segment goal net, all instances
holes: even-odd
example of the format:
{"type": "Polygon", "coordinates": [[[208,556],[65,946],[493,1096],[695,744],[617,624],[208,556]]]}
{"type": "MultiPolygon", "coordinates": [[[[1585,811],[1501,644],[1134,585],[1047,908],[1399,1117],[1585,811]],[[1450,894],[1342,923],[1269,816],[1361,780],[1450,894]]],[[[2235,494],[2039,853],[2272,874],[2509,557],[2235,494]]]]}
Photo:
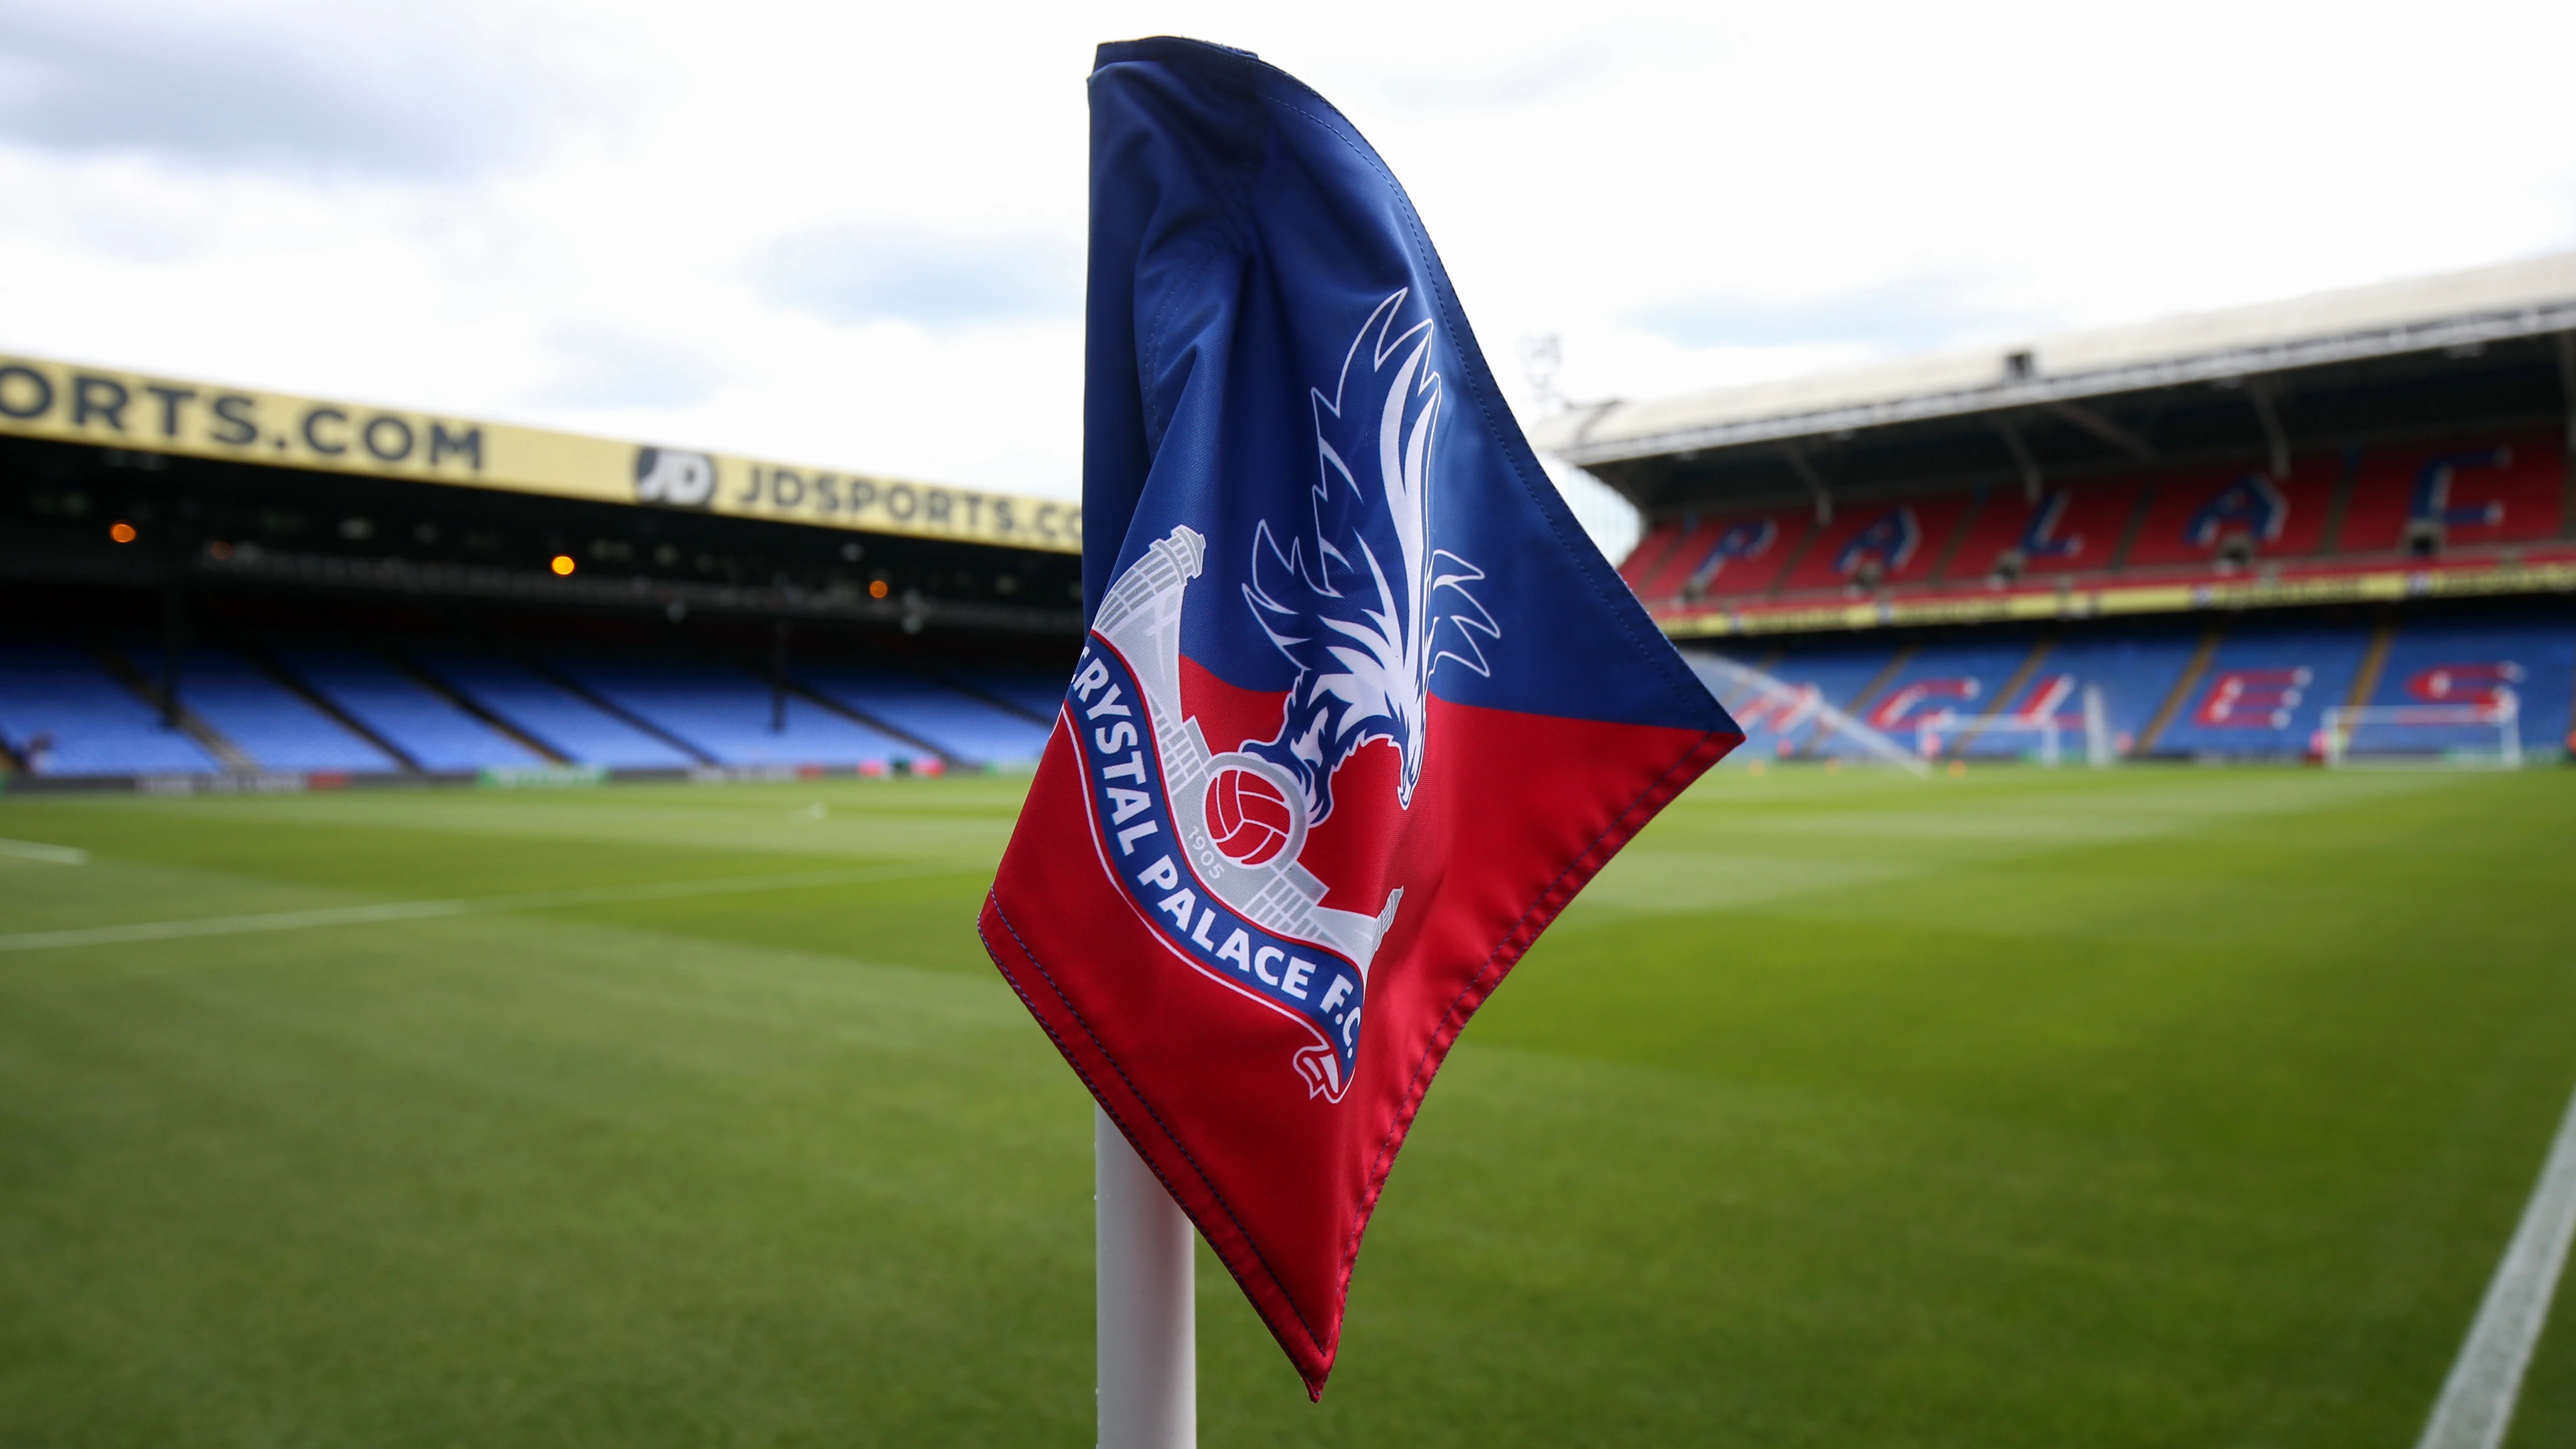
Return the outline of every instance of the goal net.
{"type": "Polygon", "coordinates": [[[1766,726],[1783,741],[1801,726],[1812,724],[1857,745],[1861,758],[1897,766],[1919,776],[1929,773],[1926,762],[1893,738],[1826,702],[1820,690],[1810,684],[1794,684],[1719,655],[1688,651],[1682,656],[1707,687],[1748,730],[1766,726]]]}
{"type": "Polygon", "coordinates": [[[2329,767],[2372,765],[2441,765],[2472,768],[2516,769],[2522,764],[2518,698],[2510,688],[2499,688],[2486,700],[2479,703],[2329,707],[2323,714],[2318,747],[2329,767]]]}
{"type": "Polygon", "coordinates": [[[1927,760],[1939,758],[1946,749],[1968,741],[1990,745],[2023,743],[2019,753],[2041,765],[2052,768],[2062,763],[2065,730],[2056,715],[1979,717],[1959,715],[1946,711],[1925,717],[1916,727],[1916,751],[1927,760]]]}
{"type": "Polygon", "coordinates": [[[2079,694],[2074,675],[2061,676],[2020,711],[1969,717],[1945,710],[1923,717],[1915,727],[1916,752],[1929,761],[1946,751],[1964,756],[1971,746],[1986,744],[2052,769],[2060,765],[2072,751],[2080,747],[2085,763],[2094,768],[2107,767],[2116,761],[2103,693],[2098,686],[2083,685],[2079,694]],[[2071,714],[2063,708],[2070,695],[2078,699],[2079,709],[2071,714]]]}

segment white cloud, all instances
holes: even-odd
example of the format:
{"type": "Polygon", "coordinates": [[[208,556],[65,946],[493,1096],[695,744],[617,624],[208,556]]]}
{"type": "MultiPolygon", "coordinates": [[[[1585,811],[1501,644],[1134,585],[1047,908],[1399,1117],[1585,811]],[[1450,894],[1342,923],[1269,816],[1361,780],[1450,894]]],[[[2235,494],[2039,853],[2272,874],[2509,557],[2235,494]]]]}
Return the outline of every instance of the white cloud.
{"type": "Polygon", "coordinates": [[[1078,485],[1085,131],[1082,81],[1093,41],[1169,30],[1256,48],[1339,103],[1407,181],[1507,384],[1519,337],[1560,334],[1567,394],[1637,396],[1802,370],[1913,348],[2241,301],[2576,246],[2576,163],[2556,68],[2576,44],[2576,11],[2562,5],[2339,6],[1747,6],[1031,5],[964,8],[546,1],[433,7],[97,2],[17,6],[0,28],[0,347],[979,484],[1069,495],[1078,485]]]}

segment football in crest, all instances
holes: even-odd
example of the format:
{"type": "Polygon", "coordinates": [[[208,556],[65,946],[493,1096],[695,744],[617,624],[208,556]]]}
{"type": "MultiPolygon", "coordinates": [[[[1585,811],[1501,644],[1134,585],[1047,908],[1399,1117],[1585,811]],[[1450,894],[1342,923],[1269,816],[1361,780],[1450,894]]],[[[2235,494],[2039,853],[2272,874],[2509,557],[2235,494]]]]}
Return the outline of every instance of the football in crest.
{"type": "Polygon", "coordinates": [[[1209,785],[1205,814],[1210,837],[1217,849],[1231,860],[1246,866],[1263,865],[1277,857],[1290,839],[1293,821],[1292,809],[1279,786],[1261,774],[1249,769],[1233,768],[1219,771],[1209,785]]]}

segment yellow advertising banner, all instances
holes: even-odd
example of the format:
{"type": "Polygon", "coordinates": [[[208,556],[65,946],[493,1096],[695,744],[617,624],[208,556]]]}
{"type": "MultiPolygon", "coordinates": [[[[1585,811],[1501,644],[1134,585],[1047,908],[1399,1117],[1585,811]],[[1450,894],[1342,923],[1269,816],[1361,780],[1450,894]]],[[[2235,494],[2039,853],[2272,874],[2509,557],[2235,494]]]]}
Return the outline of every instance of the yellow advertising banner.
{"type": "Polygon", "coordinates": [[[1904,625],[1977,623],[2402,600],[2421,597],[2463,597],[2576,591],[2576,562],[2499,562],[2490,565],[2362,572],[2293,579],[2112,586],[2052,593],[1882,600],[1739,612],[1722,610],[1661,619],[1667,637],[1682,639],[1904,625]]]}
{"type": "Polygon", "coordinates": [[[311,399],[0,354],[0,433],[98,446],[897,534],[1072,553],[1081,551],[1081,513],[1075,504],[387,408],[311,399]]]}

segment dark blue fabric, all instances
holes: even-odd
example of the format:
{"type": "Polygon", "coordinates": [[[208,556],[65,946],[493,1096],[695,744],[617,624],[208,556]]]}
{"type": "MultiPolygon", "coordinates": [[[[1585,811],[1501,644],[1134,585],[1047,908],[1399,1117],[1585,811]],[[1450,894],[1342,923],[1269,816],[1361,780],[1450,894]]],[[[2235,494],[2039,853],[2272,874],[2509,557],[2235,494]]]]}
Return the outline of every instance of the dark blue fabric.
{"type": "Polygon", "coordinates": [[[1434,592],[1443,658],[1429,674],[1429,693],[1456,702],[1528,713],[1707,730],[1733,727],[1572,517],[1509,414],[1412,204],[1376,152],[1337,111],[1301,83],[1247,53],[1179,38],[1102,45],[1090,83],[1092,155],[1084,478],[1086,620],[1115,576],[1178,524],[1208,538],[1207,576],[1192,587],[1182,652],[1223,679],[1247,689],[1290,690],[1304,667],[1279,638],[1296,602],[1265,612],[1247,599],[1260,550],[1271,581],[1292,546],[1328,607],[1350,567],[1325,564],[1337,523],[1316,521],[1334,482],[1318,446],[1345,422],[1357,448],[1366,422],[1325,412],[1365,327],[1401,292],[1380,340],[1427,322],[1436,390],[1394,407],[1438,411],[1429,457],[1428,545],[1460,587],[1434,592]]]}

